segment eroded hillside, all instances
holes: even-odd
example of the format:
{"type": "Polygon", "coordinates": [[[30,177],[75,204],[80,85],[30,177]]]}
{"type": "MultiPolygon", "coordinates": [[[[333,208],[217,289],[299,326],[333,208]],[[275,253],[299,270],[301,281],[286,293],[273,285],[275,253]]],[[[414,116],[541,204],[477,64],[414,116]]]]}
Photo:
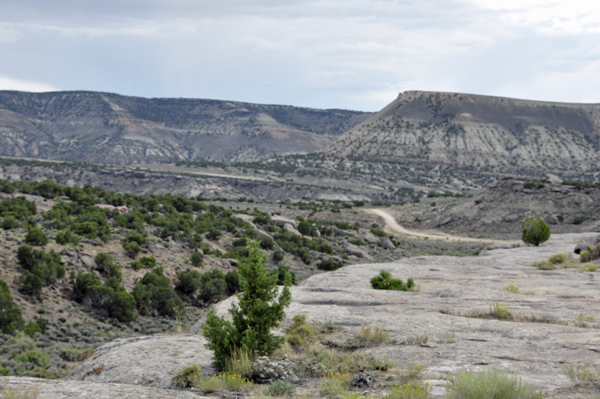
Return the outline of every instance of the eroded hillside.
{"type": "Polygon", "coordinates": [[[202,159],[221,160],[257,160],[282,154],[314,152],[329,141],[368,117],[369,113],[340,110],[323,110],[277,105],[263,105],[226,101],[191,99],[151,99],[121,96],[116,94],[78,91],[72,92],[33,93],[2,91],[0,95],[0,155],[36,157],[89,162],[124,164],[202,159]]]}
{"type": "Polygon", "coordinates": [[[600,104],[572,104],[528,101],[497,97],[452,93],[410,91],[403,93],[393,102],[377,114],[355,127],[322,150],[325,154],[369,160],[424,164],[430,168],[438,167],[443,169],[442,173],[459,170],[473,170],[496,174],[514,174],[543,177],[550,173],[575,174],[587,174],[586,180],[594,180],[598,173],[597,161],[600,149],[600,104]]]}

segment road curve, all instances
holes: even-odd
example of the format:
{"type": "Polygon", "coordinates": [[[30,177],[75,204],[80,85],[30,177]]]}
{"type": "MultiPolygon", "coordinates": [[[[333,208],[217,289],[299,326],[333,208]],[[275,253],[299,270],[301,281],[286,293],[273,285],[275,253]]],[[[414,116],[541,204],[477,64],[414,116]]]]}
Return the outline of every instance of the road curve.
{"type": "Polygon", "coordinates": [[[387,228],[394,232],[398,233],[403,234],[427,238],[443,240],[463,241],[478,242],[492,242],[495,240],[489,240],[464,237],[450,235],[436,234],[431,234],[414,231],[409,230],[398,224],[394,217],[384,210],[382,209],[367,209],[366,212],[377,215],[383,218],[385,222],[387,228]]]}

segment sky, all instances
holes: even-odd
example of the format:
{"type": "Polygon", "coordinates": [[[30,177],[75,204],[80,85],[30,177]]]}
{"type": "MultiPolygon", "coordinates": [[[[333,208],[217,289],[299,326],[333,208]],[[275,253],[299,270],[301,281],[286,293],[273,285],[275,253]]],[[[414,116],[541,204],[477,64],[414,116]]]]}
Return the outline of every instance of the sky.
{"type": "Polygon", "coordinates": [[[312,107],[378,111],[406,90],[446,91],[564,102],[600,103],[600,2],[592,0],[336,0],[0,0],[0,90],[44,91],[67,90],[91,90],[146,97],[176,97],[203,98],[312,107]]]}

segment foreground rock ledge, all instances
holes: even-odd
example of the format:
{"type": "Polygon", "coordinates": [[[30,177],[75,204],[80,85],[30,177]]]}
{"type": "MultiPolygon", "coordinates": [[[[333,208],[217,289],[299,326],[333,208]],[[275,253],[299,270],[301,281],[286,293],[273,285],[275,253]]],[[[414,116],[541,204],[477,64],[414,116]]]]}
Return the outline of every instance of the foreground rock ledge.
{"type": "MultiPolygon", "coordinates": [[[[588,328],[576,327],[570,322],[581,313],[600,319],[600,273],[582,273],[572,269],[542,271],[530,266],[532,262],[547,259],[550,255],[561,252],[572,252],[575,245],[596,234],[553,235],[550,241],[538,247],[497,248],[489,250],[485,256],[475,257],[428,256],[403,259],[393,263],[352,265],[334,271],[313,276],[292,289],[292,303],[287,312],[288,321],[296,314],[305,314],[310,320],[329,321],[348,327],[383,326],[397,343],[364,350],[387,358],[402,368],[409,362],[425,364],[425,379],[434,380],[444,378],[448,372],[467,369],[471,370],[497,368],[516,374],[540,389],[554,392],[552,397],[561,397],[559,388],[569,386],[569,381],[563,370],[564,365],[575,364],[599,365],[600,339],[598,322],[590,322],[588,328]],[[541,319],[559,320],[569,325],[535,322],[518,322],[466,317],[440,313],[441,308],[457,313],[481,312],[486,313],[494,302],[509,306],[511,312],[541,319]],[[412,276],[421,287],[421,292],[378,291],[370,288],[369,280],[383,269],[404,280],[412,276]],[[452,332],[460,339],[457,343],[445,344],[436,342],[439,333],[452,332]],[[429,337],[428,345],[401,345],[403,340],[424,335],[429,337]],[[520,294],[508,292],[502,288],[512,284],[520,288],[520,294]]],[[[96,382],[137,384],[166,388],[178,369],[197,362],[208,372],[212,356],[204,347],[205,340],[199,336],[164,335],[117,340],[98,348],[96,353],[74,370],[66,379],[96,382]]],[[[217,312],[225,314],[235,297],[217,304],[217,312]]]]}
{"type": "Polygon", "coordinates": [[[169,388],[172,380],[177,371],[186,366],[193,364],[201,365],[205,373],[211,373],[212,354],[204,346],[206,341],[201,336],[175,335],[157,335],[115,340],[96,349],[92,355],[85,361],[73,370],[64,380],[69,381],[84,381],[102,383],[117,383],[139,385],[161,388],[169,388]]]}
{"type": "Polygon", "coordinates": [[[38,399],[94,398],[95,399],[163,399],[167,398],[178,399],[201,399],[206,398],[195,394],[191,392],[172,390],[160,389],[149,387],[123,384],[95,383],[75,381],[61,381],[24,377],[0,377],[0,393],[4,389],[8,389],[14,391],[20,391],[35,390],[39,392],[38,399]]]}

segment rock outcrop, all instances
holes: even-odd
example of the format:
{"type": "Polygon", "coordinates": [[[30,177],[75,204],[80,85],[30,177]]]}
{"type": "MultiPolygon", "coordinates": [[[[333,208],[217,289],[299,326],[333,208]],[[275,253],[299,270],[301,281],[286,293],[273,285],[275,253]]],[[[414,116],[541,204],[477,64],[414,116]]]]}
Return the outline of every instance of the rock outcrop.
{"type": "Polygon", "coordinates": [[[140,385],[158,388],[169,388],[173,377],[179,369],[192,364],[198,364],[203,368],[203,372],[210,374],[212,370],[210,365],[212,361],[212,354],[204,347],[205,341],[203,337],[189,335],[158,335],[116,340],[101,346],[85,361],[77,367],[66,377],[63,381],[83,381],[97,383],[106,383],[140,385]]]}
{"type": "MultiPolygon", "coordinates": [[[[92,398],[95,399],[138,399],[142,398],[147,399],[208,399],[191,392],[168,389],[155,388],[139,385],[105,383],[95,383],[76,381],[63,380],[61,381],[36,378],[22,377],[0,377],[0,392],[6,389],[14,392],[18,392],[24,394],[28,393],[34,395],[38,399],[92,398]]],[[[17,396],[20,397],[34,397],[32,396],[17,396]]]]}

